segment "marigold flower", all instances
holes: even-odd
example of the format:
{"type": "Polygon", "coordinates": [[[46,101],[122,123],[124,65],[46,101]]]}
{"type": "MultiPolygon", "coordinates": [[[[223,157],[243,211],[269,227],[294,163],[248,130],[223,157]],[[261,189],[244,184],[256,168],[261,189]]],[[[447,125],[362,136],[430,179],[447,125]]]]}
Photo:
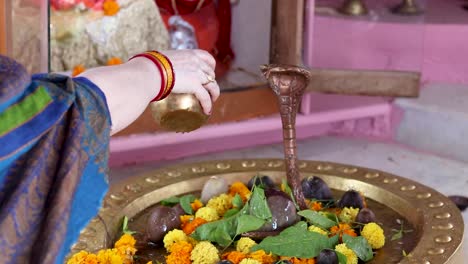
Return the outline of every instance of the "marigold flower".
{"type": "Polygon", "coordinates": [[[171,252],[166,258],[166,263],[169,264],[191,264],[190,256],[193,249],[193,245],[188,242],[184,241],[180,241],[176,243],[175,243],[171,246],[170,251],[171,252]]]}
{"type": "Polygon", "coordinates": [[[248,254],[253,246],[257,244],[253,239],[247,237],[243,237],[239,239],[236,246],[236,250],[245,254],[248,254]]]}
{"type": "Polygon", "coordinates": [[[190,222],[195,218],[193,215],[181,215],[180,218],[181,222],[181,226],[183,227],[190,222]]]}
{"type": "Polygon", "coordinates": [[[191,253],[190,259],[190,261],[191,259],[193,264],[215,264],[220,260],[219,255],[218,249],[212,244],[211,243],[206,241],[201,241],[203,242],[198,243],[193,249],[191,253]]]}
{"type": "Polygon", "coordinates": [[[356,237],[357,235],[354,230],[354,229],[351,228],[351,226],[345,223],[340,223],[339,226],[333,226],[330,230],[332,236],[335,235],[339,234],[341,240],[343,234],[346,234],[353,237],[356,237]]]}
{"type": "Polygon", "coordinates": [[[263,264],[257,260],[250,258],[246,258],[242,260],[239,264],[263,264]]]}
{"type": "Polygon", "coordinates": [[[346,256],[347,262],[347,264],[357,264],[358,262],[358,258],[354,251],[348,248],[345,243],[340,244],[335,246],[335,251],[336,251],[346,256]]]}
{"type": "Polygon", "coordinates": [[[98,259],[96,255],[95,254],[91,254],[85,251],[81,251],[79,252],[74,254],[66,263],[69,264],[98,264],[98,259]]]}
{"type": "Polygon", "coordinates": [[[312,225],[308,227],[308,230],[312,232],[315,232],[322,235],[328,236],[328,232],[321,228],[314,225],[312,225]]]}
{"type": "Polygon", "coordinates": [[[315,259],[311,258],[301,258],[291,257],[293,258],[287,257],[283,257],[280,259],[285,260],[287,260],[294,264],[315,264],[315,259]]]}
{"type": "Polygon", "coordinates": [[[196,228],[208,222],[205,219],[201,218],[195,218],[194,220],[184,225],[183,228],[184,233],[188,235],[192,234],[195,230],[196,228]]]}
{"type": "Polygon", "coordinates": [[[339,219],[343,222],[347,223],[351,223],[355,221],[356,217],[357,216],[359,212],[359,208],[346,207],[342,209],[339,215],[339,219]]]}
{"type": "Polygon", "coordinates": [[[214,209],[210,207],[202,207],[196,212],[195,217],[198,218],[202,218],[207,221],[209,222],[218,220],[220,217],[217,212],[216,209],[214,209]]]}
{"type": "Polygon", "coordinates": [[[80,64],[80,65],[75,66],[72,71],[72,77],[74,77],[80,74],[86,70],[87,69],[83,66],[85,65],[80,64]]]}
{"type": "Polygon", "coordinates": [[[119,239],[114,245],[115,248],[124,247],[134,247],[136,243],[136,241],[132,235],[128,234],[123,234],[119,239]]]}
{"type": "Polygon", "coordinates": [[[226,211],[232,208],[232,197],[227,194],[222,194],[220,195],[212,198],[207,202],[206,207],[209,207],[215,209],[220,216],[224,215],[226,211]]]}
{"type": "Polygon", "coordinates": [[[384,230],[377,224],[372,222],[367,224],[363,227],[363,228],[361,232],[361,236],[363,236],[368,242],[373,249],[378,249],[382,248],[385,244],[385,239],[384,230]]]}
{"type": "Polygon", "coordinates": [[[122,64],[123,63],[121,59],[116,57],[114,57],[110,58],[107,62],[108,67],[109,66],[122,64]]]}
{"type": "Polygon", "coordinates": [[[203,203],[200,200],[196,199],[195,201],[191,203],[191,207],[195,212],[199,209],[203,207],[203,203]]]}
{"type": "Polygon", "coordinates": [[[242,252],[238,251],[231,251],[224,254],[223,255],[223,259],[224,259],[228,260],[234,264],[239,264],[243,259],[247,258],[247,255],[242,252]]]}
{"type": "Polygon", "coordinates": [[[318,211],[322,210],[322,203],[315,201],[314,201],[310,203],[309,208],[314,211],[318,211]]]}
{"type": "Polygon", "coordinates": [[[105,0],[102,7],[103,9],[104,15],[108,16],[112,16],[118,13],[120,9],[120,7],[116,0],[105,0]]]}
{"type": "Polygon", "coordinates": [[[99,264],[123,264],[124,262],[119,253],[116,249],[107,249],[105,250],[100,250],[97,255],[98,261],[99,264]]]}
{"type": "Polygon", "coordinates": [[[164,236],[163,240],[164,246],[168,252],[171,252],[171,249],[172,245],[181,241],[190,242],[189,238],[182,230],[178,229],[175,229],[170,231],[164,236]]]}
{"type": "Polygon", "coordinates": [[[233,196],[233,197],[237,194],[239,194],[243,201],[246,202],[249,198],[251,193],[247,186],[244,183],[240,182],[235,182],[230,186],[229,191],[229,195],[233,196]]]}
{"type": "Polygon", "coordinates": [[[249,258],[256,260],[263,264],[271,264],[275,262],[276,261],[275,257],[271,254],[265,254],[267,253],[263,250],[259,250],[249,254],[249,258]]]}

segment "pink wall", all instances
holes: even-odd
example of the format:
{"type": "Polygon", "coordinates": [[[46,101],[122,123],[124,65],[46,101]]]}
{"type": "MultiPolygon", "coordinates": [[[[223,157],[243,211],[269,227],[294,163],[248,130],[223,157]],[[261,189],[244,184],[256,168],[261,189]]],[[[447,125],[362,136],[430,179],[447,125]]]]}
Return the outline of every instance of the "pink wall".
{"type": "Polygon", "coordinates": [[[313,20],[313,9],[307,10],[307,24],[305,44],[305,62],[308,66],[322,68],[369,69],[401,70],[422,72],[423,81],[441,81],[459,83],[468,83],[468,44],[468,12],[461,8],[461,2],[456,0],[434,1],[427,1],[426,12],[424,16],[405,17],[394,15],[388,11],[388,7],[393,5],[396,1],[367,1],[371,12],[367,17],[353,18],[338,14],[329,7],[338,6],[341,1],[323,1],[317,0],[315,8],[316,12],[313,20]]]}

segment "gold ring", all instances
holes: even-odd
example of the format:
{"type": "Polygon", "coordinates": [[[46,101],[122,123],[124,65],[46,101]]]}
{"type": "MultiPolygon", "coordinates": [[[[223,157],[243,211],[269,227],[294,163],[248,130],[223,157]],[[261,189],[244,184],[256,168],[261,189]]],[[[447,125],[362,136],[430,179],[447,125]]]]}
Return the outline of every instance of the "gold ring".
{"type": "Polygon", "coordinates": [[[203,85],[207,85],[208,84],[216,81],[215,78],[209,75],[206,75],[206,76],[208,80],[207,82],[203,83],[203,85]]]}

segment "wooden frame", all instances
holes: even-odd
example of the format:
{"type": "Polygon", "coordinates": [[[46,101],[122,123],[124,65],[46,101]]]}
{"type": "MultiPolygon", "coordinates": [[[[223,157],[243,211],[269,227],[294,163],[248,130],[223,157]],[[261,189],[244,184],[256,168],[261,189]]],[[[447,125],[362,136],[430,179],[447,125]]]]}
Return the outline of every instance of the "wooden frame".
{"type": "Polygon", "coordinates": [[[7,40],[7,28],[9,18],[9,14],[7,14],[7,3],[11,2],[10,1],[4,0],[0,0],[0,54],[7,54],[8,48],[7,50],[8,45],[7,40]]]}

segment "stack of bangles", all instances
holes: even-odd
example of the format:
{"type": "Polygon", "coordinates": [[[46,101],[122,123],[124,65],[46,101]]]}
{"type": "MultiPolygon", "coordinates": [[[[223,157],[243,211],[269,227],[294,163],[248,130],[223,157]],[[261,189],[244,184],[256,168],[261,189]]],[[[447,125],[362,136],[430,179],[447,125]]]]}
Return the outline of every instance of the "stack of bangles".
{"type": "Polygon", "coordinates": [[[139,57],[143,57],[148,59],[152,61],[156,65],[159,70],[161,78],[161,86],[160,90],[158,94],[151,102],[163,100],[165,98],[170,94],[174,86],[175,80],[175,75],[172,63],[166,56],[159,52],[155,51],[148,51],[134,56],[129,60],[139,57]]]}

